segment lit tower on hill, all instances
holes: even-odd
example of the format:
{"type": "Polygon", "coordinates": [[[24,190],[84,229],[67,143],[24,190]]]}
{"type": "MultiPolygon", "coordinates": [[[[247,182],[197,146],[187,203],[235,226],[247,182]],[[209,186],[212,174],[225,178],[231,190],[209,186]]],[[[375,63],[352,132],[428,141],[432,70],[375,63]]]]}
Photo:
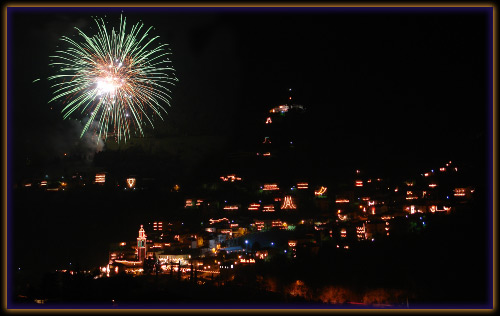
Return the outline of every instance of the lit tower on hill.
{"type": "MultiPolygon", "coordinates": [[[[292,100],[292,89],[288,89],[288,95],[286,103],[275,107],[268,112],[273,113],[278,113],[282,115],[283,115],[287,112],[292,109],[297,109],[304,110],[304,107],[301,105],[294,104],[292,100]]],[[[270,123],[270,121],[266,119],[266,124],[270,123]]],[[[271,121],[272,123],[272,118],[271,121]]]]}
{"type": "Polygon", "coordinates": [[[143,262],[146,256],[146,238],[145,231],[143,227],[143,225],[141,225],[141,227],[139,231],[139,236],[137,239],[137,253],[138,261],[139,261],[143,262]]]}

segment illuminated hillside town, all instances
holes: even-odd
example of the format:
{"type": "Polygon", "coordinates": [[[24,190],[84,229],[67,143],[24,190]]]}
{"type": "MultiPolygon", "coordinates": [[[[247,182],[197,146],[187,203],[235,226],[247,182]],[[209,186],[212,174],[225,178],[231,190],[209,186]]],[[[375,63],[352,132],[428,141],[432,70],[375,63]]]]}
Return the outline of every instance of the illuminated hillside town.
{"type": "Polygon", "coordinates": [[[77,310],[134,309],[189,311],[292,310],[494,310],[497,291],[495,279],[496,146],[494,42],[495,11],[493,5],[389,5],[261,6],[184,6],[165,4],[138,6],[73,5],[34,7],[12,3],[3,6],[6,23],[5,164],[5,296],[6,310],[77,310]]]}
{"type": "MultiPolygon", "coordinates": [[[[451,159],[418,174],[404,175],[404,181],[389,181],[382,175],[368,174],[362,169],[354,169],[338,185],[310,179],[305,175],[295,176],[291,169],[287,179],[273,178],[273,173],[253,173],[249,179],[235,166],[205,183],[197,190],[185,190],[182,183],[172,183],[162,189],[164,193],[177,198],[176,221],[166,214],[136,221],[135,230],[126,231],[127,240],[117,240],[108,246],[108,258],[102,258],[102,265],[92,270],[58,269],[55,273],[92,275],[93,279],[114,278],[126,275],[137,277],[150,275],[201,286],[210,285],[218,288],[247,282],[248,273],[253,267],[279,260],[286,262],[313,262],[324,249],[330,249],[335,256],[349,256],[354,253],[361,257],[376,245],[426,233],[427,228],[440,229],[436,224],[445,221],[456,212],[464,212],[475,199],[475,184],[468,182],[463,176],[463,168],[451,159]]],[[[93,174],[76,172],[70,176],[57,178],[47,175],[42,179],[25,179],[15,190],[45,192],[49,194],[69,194],[73,191],[88,192],[117,192],[125,196],[149,190],[158,182],[137,174],[117,175],[103,169],[93,174]]],[[[262,136],[255,144],[254,157],[244,157],[261,167],[267,165],[274,169],[284,168],[284,161],[294,154],[295,142],[294,134],[286,130],[287,120],[299,120],[308,108],[293,103],[290,96],[288,104],[272,107],[262,120],[262,136]]],[[[266,279],[261,275],[252,277],[256,288],[285,294],[293,298],[340,304],[361,304],[375,306],[408,306],[412,296],[407,290],[381,290],[376,288],[365,290],[355,300],[343,289],[322,287],[324,292],[313,294],[301,278],[280,289],[275,278],[266,279]]],[[[126,216],[115,210],[115,216],[126,216]]]]}

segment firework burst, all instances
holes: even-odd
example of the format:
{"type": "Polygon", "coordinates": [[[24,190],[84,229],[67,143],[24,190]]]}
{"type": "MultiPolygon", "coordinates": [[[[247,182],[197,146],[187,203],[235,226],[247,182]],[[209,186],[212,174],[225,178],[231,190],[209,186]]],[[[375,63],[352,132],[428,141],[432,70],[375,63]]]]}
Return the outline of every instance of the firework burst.
{"type": "Polygon", "coordinates": [[[87,119],[80,138],[95,125],[94,133],[103,138],[113,135],[118,142],[129,139],[132,131],[140,136],[144,135],[143,127],[149,125],[153,127],[154,116],[162,117],[162,112],[167,113],[164,106],[170,106],[171,90],[167,86],[173,86],[178,80],[169,58],[171,53],[167,44],[156,44],[158,36],[150,38],[148,34],[152,27],[141,33],[145,24],[139,23],[133,25],[130,31],[126,32],[126,19],[121,16],[118,30],[107,30],[104,19],[95,19],[98,29],[97,35],[89,36],[76,27],[81,41],[77,41],[65,36],[61,38],[67,49],[56,51],[56,55],[52,56],[51,66],[56,67],[58,73],[48,78],[57,82],[51,86],[54,90],[53,97],[49,102],[59,101],[63,103],[62,113],[64,119],[74,115],[80,115],[87,119]]]}

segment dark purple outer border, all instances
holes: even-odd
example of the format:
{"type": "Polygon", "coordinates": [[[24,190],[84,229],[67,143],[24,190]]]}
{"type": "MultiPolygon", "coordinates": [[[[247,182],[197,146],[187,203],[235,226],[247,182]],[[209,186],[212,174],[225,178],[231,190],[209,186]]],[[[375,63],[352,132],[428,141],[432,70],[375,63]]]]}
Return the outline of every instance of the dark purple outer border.
{"type": "Polygon", "coordinates": [[[493,308],[494,296],[493,298],[494,286],[493,282],[494,256],[493,242],[494,226],[493,213],[495,212],[493,202],[494,178],[493,174],[494,170],[493,166],[494,162],[494,152],[493,148],[494,144],[494,109],[494,82],[493,84],[494,74],[493,64],[494,59],[493,55],[494,43],[493,33],[494,23],[493,8],[488,8],[488,36],[489,40],[488,45],[488,53],[489,69],[488,78],[489,82],[488,89],[488,95],[489,113],[490,117],[488,121],[488,132],[489,130],[488,139],[488,159],[487,163],[489,176],[488,183],[488,204],[490,225],[488,231],[489,235],[487,249],[489,249],[489,253],[488,261],[489,265],[488,269],[489,275],[489,293],[488,301],[492,309],[493,308]]]}
{"type": "Polygon", "coordinates": [[[7,87],[7,105],[3,105],[7,107],[7,153],[6,151],[7,167],[6,177],[7,183],[6,191],[7,205],[7,225],[7,258],[5,258],[7,265],[7,308],[12,307],[12,278],[10,273],[12,271],[12,249],[11,244],[13,237],[12,229],[8,228],[12,226],[8,224],[12,222],[12,169],[12,142],[13,138],[12,131],[12,109],[13,105],[12,100],[12,89],[11,80],[12,76],[11,72],[12,70],[10,66],[12,61],[12,50],[10,45],[12,38],[12,20],[9,15],[9,10],[7,10],[7,48],[6,46],[7,54],[7,82],[5,83],[7,87]]]}
{"type": "MultiPolygon", "coordinates": [[[[488,152],[487,163],[488,181],[487,191],[489,212],[488,239],[488,265],[489,283],[488,302],[484,304],[440,305],[427,305],[413,306],[412,309],[493,309],[493,175],[493,43],[493,7],[337,7],[309,8],[271,7],[264,8],[248,7],[219,8],[213,7],[114,7],[110,8],[98,7],[71,7],[67,8],[59,7],[55,8],[43,7],[36,8],[30,7],[7,7],[7,116],[7,199],[7,227],[12,220],[12,148],[13,142],[12,123],[12,85],[10,84],[12,76],[12,52],[10,44],[12,40],[12,14],[17,13],[69,13],[74,12],[94,14],[105,12],[111,14],[135,12],[133,13],[159,13],[163,12],[174,13],[320,13],[337,14],[352,13],[356,14],[393,13],[406,13],[410,14],[421,13],[480,13],[487,14],[488,55],[488,115],[488,152]]],[[[135,308],[148,309],[361,309],[357,307],[331,307],[327,305],[307,304],[309,305],[242,303],[243,304],[226,303],[222,305],[214,304],[173,304],[121,305],[119,309],[131,309],[135,308]]],[[[29,306],[13,303],[12,282],[12,276],[8,273],[13,271],[11,242],[13,237],[12,229],[7,229],[7,309],[116,309],[108,305],[106,306],[87,304],[48,305],[29,306]]]]}

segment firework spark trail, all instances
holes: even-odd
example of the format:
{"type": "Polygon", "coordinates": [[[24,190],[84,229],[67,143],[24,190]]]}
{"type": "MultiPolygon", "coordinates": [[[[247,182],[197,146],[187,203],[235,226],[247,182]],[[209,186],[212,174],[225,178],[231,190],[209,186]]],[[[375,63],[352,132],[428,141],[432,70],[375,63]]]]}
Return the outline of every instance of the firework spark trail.
{"type": "Polygon", "coordinates": [[[54,60],[49,64],[57,68],[57,74],[47,79],[58,81],[53,84],[53,98],[48,102],[62,101],[64,105],[62,112],[64,120],[78,112],[88,118],[80,137],[86,133],[93,122],[99,122],[98,138],[107,138],[109,134],[113,133],[118,141],[129,139],[132,127],[142,136],[144,135],[143,126],[148,125],[153,126],[153,115],[162,118],[162,112],[166,112],[164,104],[170,106],[171,90],[166,87],[178,81],[175,75],[175,71],[168,56],[171,54],[167,44],[156,45],[157,36],[148,38],[151,27],[141,34],[143,23],[138,23],[132,26],[130,32],[126,33],[126,19],[121,17],[118,32],[114,28],[108,33],[104,19],[95,19],[98,28],[97,35],[89,36],[79,29],[75,27],[82,40],[78,42],[66,36],[60,38],[70,47],[65,50],[58,50],[54,56],[50,56],[54,60]]]}

